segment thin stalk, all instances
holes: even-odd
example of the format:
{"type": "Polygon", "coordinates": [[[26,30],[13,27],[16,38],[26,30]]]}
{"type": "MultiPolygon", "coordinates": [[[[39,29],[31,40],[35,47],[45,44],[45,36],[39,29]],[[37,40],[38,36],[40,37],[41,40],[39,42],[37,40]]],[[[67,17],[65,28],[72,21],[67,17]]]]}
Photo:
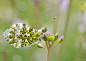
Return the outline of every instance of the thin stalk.
{"type": "Polygon", "coordinates": [[[48,45],[48,48],[47,57],[47,61],[49,61],[49,52],[50,50],[49,41],[47,45],[48,45]]]}
{"type": "Polygon", "coordinates": [[[47,54],[47,52],[46,48],[43,47],[46,52],[47,54]]]}
{"type": "Polygon", "coordinates": [[[46,41],[47,50],[48,48],[47,42],[46,41]]]}
{"type": "Polygon", "coordinates": [[[59,44],[57,43],[50,51],[49,53],[59,44]]]}
{"type": "Polygon", "coordinates": [[[54,41],[51,46],[52,47],[54,43],[54,41]]]}
{"type": "Polygon", "coordinates": [[[47,57],[47,61],[49,61],[49,48],[48,50],[47,57]]]}

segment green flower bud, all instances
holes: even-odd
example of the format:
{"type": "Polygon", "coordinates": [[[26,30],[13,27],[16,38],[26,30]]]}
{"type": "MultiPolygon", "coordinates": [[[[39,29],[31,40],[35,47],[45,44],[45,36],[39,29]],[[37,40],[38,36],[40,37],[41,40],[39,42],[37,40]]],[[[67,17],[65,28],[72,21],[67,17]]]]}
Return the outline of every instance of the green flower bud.
{"type": "Polygon", "coordinates": [[[47,36],[45,32],[43,35],[44,42],[45,41],[47,41],[47,36]]]}
{"type": "Polygon", "coordinates": [[[58,37],[54,36],[54,41],[56,41],[58,37]]]}
{"type": "Polygon", "coordinates": [[[42,48],[43,48],[43,45],[39,43],[37,46],[37,47],[42,48]]]}
{"type": "Polygon", "coordinates": [[[59,40],[58,39],[58,44],[62,42],[64,38],[64,36],[61,36],[59,40]]]}
{"type": "Polygon", "coordinates": [[[51,36],[52,38],[52,40],[50,41],[54,42],[55,40],[55,36],[51,36]]]}
{"type": "Polygon", "coordinates": [[[50,35],[49,31],[47,31],[46,34],[49,35],[50,35]]]}
{"type": "Polygon", "coordinates": [[[49,41],[53,41],[53,36],[49,36],[47,40],[49,41]]]}
{"type": "Polygon", "coordinates": [[[62,40],[60,38],[58,41],[58,44],[62,42],[62,40]]]}

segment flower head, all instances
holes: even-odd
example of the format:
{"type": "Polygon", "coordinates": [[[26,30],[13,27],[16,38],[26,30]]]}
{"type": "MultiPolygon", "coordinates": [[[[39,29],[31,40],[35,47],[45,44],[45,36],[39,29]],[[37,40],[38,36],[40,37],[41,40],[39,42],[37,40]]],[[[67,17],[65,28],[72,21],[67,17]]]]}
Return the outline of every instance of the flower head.
{"type": "Polygon", "coordinates": [[[60,39],[63,40],[64,38],[64,36],[61,36],[60,39]]]}
{"type": "Polygon", "coordinates": [[[64,38],[64,36],[61,36],[59,40],[58,39],[58,44],[62,42],[64,38]]]}
{"type": "Polygon", "coordinates": [[[55,36],[58,37],[58,33],[56,33],[55,36]]]}
{"type": "Polygon", "coordinates": [[[47,35],[44,33],[43,37],[46,38],[47,38],[47,35]]]}
{"type": "Polygon", "coordinates": [[[37,46],[37,47],[42,48],[43,48],[43,45],[39,43],[37,46]]]}
{"type": "Polygon", "coordinates": [[[50,35],[49,31],[47,31],[46,34],[50,35]]]}

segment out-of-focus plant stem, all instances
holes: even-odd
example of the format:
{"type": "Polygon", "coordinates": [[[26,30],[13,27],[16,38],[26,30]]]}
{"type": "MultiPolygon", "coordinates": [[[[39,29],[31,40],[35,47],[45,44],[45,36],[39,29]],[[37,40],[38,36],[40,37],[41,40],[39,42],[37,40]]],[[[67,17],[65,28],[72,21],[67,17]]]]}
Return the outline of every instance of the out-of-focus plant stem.
{"type": "Polygon", "coordinates": [[[49,56],[50,52],[59,44],[57,44],[51,49],[52,46],[51,46],[49,41],[46,45],[47,47],[47,51],[48,49],[47,54],[47,61],[49,61],[49,56]]]}
{"type": "Polygon", "coordinates": [[[8,57],[8,53],[4,50],[2,50],[1,53],[2,53],[3,61],[7,61],[8,57]]]}
{"type": "Polygon", "coordinates": [[[44,48],[44,49],[46,52],[47,54],[47,51],[45,47],[44,48]]]}
{"type": "Polygon", "coordinates": [[[16,6],[16,4],[15,0],[9,0],[11,1],[11,5],[12,5],[15,12],[19,18],[22,18],[16,6]]]}
{"type": "Polygon", "coordinates": [[[47,61],[49,61],[49,48],[48,50],[47,57],[47,61]]]}
{"type": "MultiPolygon", "coordinates": [[[[40,4],[36,4],[34,5],[35,9],[35,13],[37,17],[40,24],[40,27],[44,26],[43,25],[43,20],[40,12],[39,5],[40,4]]],[[[40,2],[39,1],[39,3],[40,3],[40,2]]]]}
{"type": "Polygon", "coordinates": [[[69,9],[67,14],[67,18],[64,28],[63,34],[66,38],[66,34],[68,26],[68,25],[70,14],[70,10],[71,4],[71,0],[70,1],[69,9]]]}
{"type": "MultiPolygon", "coordinates": [[[[69,5],[67,16],[67,18],[65,24],[63,34],[65,37],[66,39],[66,36],[68,25],[70,14],[71,8],[70,10],[71,6],[72,0],[70,0],[69,5]]],[[[58,59],[59,59],[60,56],[61,58],[61,54],[64,44],[65,43],[62,43],[61,48],[59,52],[57,60],[58,59]]]]}
{"type": "Polygon", "coordinates": [[[49,61],[49,53],[50,49],[49,42],[47,44],[48,47],[47,51],[48,49],[47,56],[47,61],[49,61]]]}
{"type": "Polygon", "coordinates": [[[79,60],[81,55],[82,49],[81,42],[78,50],[78,51],[74,60],[75,61],[77,61],[78,58],[79,60]]]}

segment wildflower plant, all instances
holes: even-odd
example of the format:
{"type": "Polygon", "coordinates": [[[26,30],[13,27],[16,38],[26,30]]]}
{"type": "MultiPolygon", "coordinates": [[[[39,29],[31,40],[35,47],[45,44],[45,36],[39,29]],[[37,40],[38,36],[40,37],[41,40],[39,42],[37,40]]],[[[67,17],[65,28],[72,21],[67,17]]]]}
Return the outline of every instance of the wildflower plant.
{"type": "MultiPolygon", "coordinates": [[[[46,51],[47,53],[47,61],[49,61],[49,53],[59,44],[63,41],[64,37],[65,36],[61,36],[58,41],[57,45],[53,48],[51,50],[51,48],[55,42],[58,38],[58,33],[54,34],[56,35],[52,35],[46,30],[48,29],[44,28],[37,30],[28,25],[21,23],[17,23],[19,24],[15,24],[11,26],[12,27],[8,29],[3,33],[3,37],[7,40],[8,43],[17,48],[25,47],[26,46],[36,43],[38,43],[37,47],[42,48],[44,48],[46,51]],[[41,40],[45,41],[47,48],[48,49],[45,49],[46,48],[42,46],[44,45],[40,44],[41,40]]],[[[49,22],[50,23],[52,20],[49,22]]]]}
{"type": "Polygon", "coordinates": [[[43,40],[45,41],[47,48],[48,49],[45,49],[46,48],[42,46],[44,45],[40,44],[38,44],[39,49],[40,48],[43,48],[47,51],[45,52],[47,52],[47,61],[49,61],[49,55],[52,50],[59,44],[63,41],[64,37],[65,36],[61,36],[59,39],[58,38],[58,33],[57,33],[54,35],[50,34],[47,30],[47,32],[43,34],[43,40]],[[51,48],[55,42],[56,40],[57,42],[57,38],[58,39],[58,43],[51,49],[51,48]]]}

